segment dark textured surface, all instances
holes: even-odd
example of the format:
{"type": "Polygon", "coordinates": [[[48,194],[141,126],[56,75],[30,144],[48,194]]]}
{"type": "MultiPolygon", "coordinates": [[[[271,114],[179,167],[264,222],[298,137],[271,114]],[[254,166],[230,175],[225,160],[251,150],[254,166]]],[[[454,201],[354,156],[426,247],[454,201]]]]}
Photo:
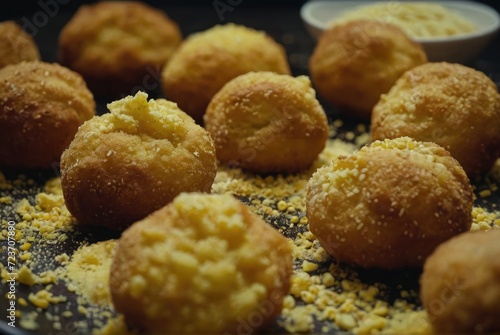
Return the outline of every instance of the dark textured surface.
{"type": "MultiPolygon", "coordinates": [[[[184,37],[191,33],[207,29],[214,25],[232,22],[263,30],[267,32],[280,43],[285,46],[294,75],[308,74],[307,65],[315,44],[314,40],[309,36],[302,23],[299,12],[302,1],[291,1],[284,5],[282,1],[270,2],[259,1],[255,2],[249,1],[232,1],[241,4],[225,12],[222,21],[212,1],[172,1],[162,6],[170,17],[178,23],[184,37]]],[[[52,7],[53,13],[46,14],[47,22],[37,21],[43,18],[40,12],[48,13],[40,4],[55,3],[49,0],[38,2],[33,1],[28,4],[22,2],[10,2],[0,10],[0,20],[15,19],[33,35],[40,49],[44,61],[53,62],[57,61],[57,39],[59,32],[79,5],[79,1],[59,1],[65,5],[57,3],[58,8],[52,7]]],[[[363,270],[356,270],[364,283],[382,281],[390,288],[397,289],[418,287],[419,270],[386,272],[363,270]]],[[[499,85],[500,81],[500,35],[496,39],[484,53],[469,65],[483,71],[499,85]]],[[[77,242],[82,240],[95,241],[116,237],[117,233],[107,232],[97,235],[80,230],[70,241],[57,247],[68,251],[68,255],[76,248],[77,242]]],[[[14,199],[34,196],[41,188],[45,180],[57,174],[57,169],[43,173],[31,172],[27,176],[34,178],[36,182],[32,187],[14,195],[14,199]]],[[[36,333],[43,334],[77,334],[76,329],[71,326],[71,320],[64,323],[62,330],[52,329],[52,322],[44,320],[43,313],[40,322],[41,329],[36,333]]],[[[7,302],[2,293],[0,300],[0,333],[23,334],[22,330],[5,327],[4,316],[7,302]]],[[[486,207],[500,203],[500,190],[486,200],[478,198],[477,204],[486,207]]],[[[98,113],[106,113],[106,104],[113,98],[98,98],[98,113]]],[[[159,80],[151,93],[152,97],[161,96],[159,80]]],[[[478,192],[484,188],[488,181],[482,180],[475,182],[478,192]]],[[[30,289],[22,285],[18,287],[21,296],[27,296],[30,289]]],[[[1,218],[16,219],[12,212],[6,212],[4,207],[1,218]]],[[[323,103],[331,119],[338,114],[323,103]]],[[[6,176],[15,177],[19,171],[9,171],[6,176]]],[[[347,131],[352,124],[348,120],[342,130],[347,131]]],[[[280,332],[284,331],[274,327],[271,331],[280,332]]],[[[392,294],[389,288],[387,295],[392,294]]],[[[496,2],[489,3],[498,6],[496,2]]],[[[2,286],[0,293],[6,287],[2,286]]]]}

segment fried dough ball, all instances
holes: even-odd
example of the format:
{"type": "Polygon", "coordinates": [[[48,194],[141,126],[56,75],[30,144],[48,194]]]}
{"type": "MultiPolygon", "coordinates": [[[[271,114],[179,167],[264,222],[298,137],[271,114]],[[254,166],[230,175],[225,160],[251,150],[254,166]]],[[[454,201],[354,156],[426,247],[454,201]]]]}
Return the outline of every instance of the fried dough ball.
{"type": "Polygon", "coordinates": [[[205,126],[214,140],[217,156],[220,161],[230,165],[241,166],[243,169],[258,173],[297,172],[309,167],[325,147],[328,136],[328,126],[326,116],[314,93],[309,80],[305,75],[295,78],[288,75],[282,75],[271,72],[252,72],[237,77],[226,84],[213,98],[204,116],[205,126]]]}
{"type": "Polygon", "coordinates": [[[470,177],[489,171],[500,154],[500,97],[496,84],[483,73],[462,65],[443,63],[428,63],[415,68],[404,74],[387,94],[383,96],[373,110],[372,123],[372,139],[377,140],[407,136],[423,141],[435,142],[449,151],[460,163],[470,177]]]}
{"type": "Polygon", "coordinates": [[[386,93],[404,72],[427,61],[427,57],[421,46],[410,39],[402,29],[396,26],[383,22],[364,20],[356,20],[335,25],[322,34],[310,60],[310,71],[313,83],[322,98],[331,104],[340,108],[342,112],[348,113],[360,118],[369,119],[373,107],[378,101],[382,93],[386,93]]]}
{"type": "Polygon", "coordinates": [[[40,56],[38,48],[30,35],[25,32],[18,24],[13,21],[6,21],[4,22],[0,22],[0,68],[6,67],[6,65],[19,63],[23,61],[35,61],[40,60],[40,56]]]}
{"type": "Polygon", "coordinates": [[[62,153],[69,145],[78,129],[78,127],[95,114],[95,103],[92,94],[79,74],[57,64],[52,64],[36,61],[13,64],[0,69],[0,166],[12,168],[48,168],[57,166],[62,153]]]}
{"type": "Polygon", "coordinates": [[[432,255],[427,259],[421,279],[421,298],[435,332],[441,334],[499,333],[500,329],[500,229],[493,229],[488,231],[480,231],[464,233],[440,245],[432,255]]]}
{"type": "Polygon", "coordinates": [[[181,34],[177,24],[161,11],[142,3],[133,1],[104,1],[94,4],[81,6],[77,12],[65,26],[59,35],[59,55],[61,63],[80,73],[86,80],[92,90],[98,95],[110,95],[131,94],[135,88],[149,89],[159,85],[161,70],[181,41],[181,34]]]}
{"type": "Polygon", "coordinates": [[[111,268],[110,286],[113,303],[116,309],[123,314],[128,325],[148,333],[175,334],[196,334],[251,333],[270,324],[281,311],[283,299],[289,291],[293,263],[290,243],[283,236],[259,217],[251,212],[249,208],[230,195],[209,195],[197,193],[182,193],[171,203],[141,221],[135,223],[125,231],[119,241],[111,268]]]}
{"type": "Polygon", "coordinates": [[[253,71],[270,71],[282,74],[291,74],[284,48],[263,32],[235,24],[227,24],[216,26],[203,32],[197,33],[190,36],[184,41],[169,63],[165,67],[162,73],[163,90],[167,98],[178,103],[180,108],[193,117],[197,122],[201,122],[206,109],[213,96],[230,80],[242,74],[253,71]]]}
{"type": "Polygon", "coordinates": [[[439,244],[453,236],[471,229],[472,219],[473,190],[465,173],[458,163],[445,149],[431,142],[420,142],[407,137],[390,140],[373,142],[352,155],[340,157],[330,165],[320,168],[309,181],[306,199],[307,213],[311,230],[328,253],[339,261],[351,263],[368,268],[376,267],[390,269],[402,267],[415,267],[422,266],[426,258],[439,244]]]}
{"type": "Polygon", "coordinates": [[[147,93],[139,92],[134,96],[130,96],[107,105],[111,113],[95,117],[82,125],[68,149],[64,151],[61,161],[61,185],[66,205],[71,214],[82,224],[106,226],[111,228],[122,229],[165,205],[181,192],[195,191],[209,192],[216,173],[216,159],[214,145],[208,133],[177,107],[175,103],[162,99],[147,101],[147,93]]]}

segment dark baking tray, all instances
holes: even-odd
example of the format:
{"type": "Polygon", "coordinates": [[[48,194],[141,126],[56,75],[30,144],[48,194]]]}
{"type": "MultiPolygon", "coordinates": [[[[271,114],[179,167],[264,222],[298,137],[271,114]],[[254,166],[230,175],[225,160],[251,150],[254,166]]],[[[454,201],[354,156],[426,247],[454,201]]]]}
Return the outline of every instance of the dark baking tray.
{"type": "MultiPolygon", "coordinates": [[[[191,33],[207,29],[217,24],[234,22],[265,31],[280,43],[285,46],[291,66],[294,75],[308,74],[308,60],[316,43],[306,31],[299,16],[301,1],[293,1],[285,4],[256,2],[248,3],[241,1],[223,13],[222,18],[215,8],[213,2],[195,3],[191,1],[188,3],[152,4],[165,10],[171,18],[178,22],[184,37],[191,33]]],[[[394,271],[353,269],[363,283],[383,282],[388,289],[383,293],[388,301],[398,298],[401,289],[418,290],[419,270],[409,269],[394,271]]],[[[36,28],[35,39],[40,48],[43,60],[50,62],[57,61],[57,38],[60,30],[71,17],[80,2],[74,1],[64,5],[60,4],[56,14],[49,17],[46,24],[36,28]]],[[[20,335],[25,334],[63,334],[70,335],[79,333],[72,323],[83,319],[76,314],[75,318],[62,319],[62,330],[53,329],[53,324],[41,313],[38,321],[40,328],[35,332],[10,327],[6,324],[4,315],[0,317],[0,334],[20,335]]],[[[500,38],[497,38],[483,54],[470,65],[483,71],[499,84],[500,80],[500,38]]],[[[36,182],[32,185],[13,195],[14,201],[26,197],[31,198],[43,188],[44,182],[50,178],[58,175],[57,166],[51,171],[2,171],[8,179],[13,178],[22,173],[36,182]]],[[[119,237],[119,233],[104,230],[96,231],[78,230],[72,237],[63,243],[48,246],[71,254],[78,246],[81,241],[95,242],[119,237]]],[[[16,19],[21,25],[45,9],[34,4],[21,9],[15,8],[11,11],[3,10],[0,14],[1,20],[16,19]]],[[[490,209],[500,203],[500,190],[485,199],[478,197],[476,204],[490,209]]],[[[356,121],[343,117],[344,125],[337,136],[342,138],[346,132],[355,129],[356,121]]],[[[106,113],[106,104],[115,99],[110,97],[96,97],[98,114],[106,113]]],[[[19,219],[13,211],[5,206],[0,212],[3,219],[18,221],[19,219]]],[[[32,289],[24,285],[17,285],[17,296],[26,298],[32,289]]],[[[8,300],[3,298],[5,286],[1,286],[0,311],[6,311],[8,300]]],[[[333,120],[339,117],[338,113],[323,103],[329,118],[333,120]]],[[[476,191],[481,191],[490,180],[475,180],[476,191]]],[[[153,98],[162,96],[159,83],[149,94],[153,98]]],[[[284,329],[274,325],[264,333],[285,333],[284,329]]],[[[294,236],[302,229],[298,226],[292,230],[287,230],[288,235],[294,236]]],[[[273,225],[283,225],[289,222],[281,216],[273,225]]],[[[56,287],[51,291],[61,294],[66,291],[64,287],[56,287]]],[[[27,307],[18,308],[23,311],[35,310],[31,304],[27,307]]],[[[70,301],[74,301],[77,296],[65,293],[70,301]]],[[[322,324],[316,321],[316,332],[320,332],[322,324]]],[[[40,264],[49,268],[54,264],[40,264]]],[[[6,258],[3,254],[1,262],[5,263],[6,258]]],[[[418,298],[413,301],[418,305],[418,298]]],[[[55,307],[50,305],[49,310],[55,307]]]]}

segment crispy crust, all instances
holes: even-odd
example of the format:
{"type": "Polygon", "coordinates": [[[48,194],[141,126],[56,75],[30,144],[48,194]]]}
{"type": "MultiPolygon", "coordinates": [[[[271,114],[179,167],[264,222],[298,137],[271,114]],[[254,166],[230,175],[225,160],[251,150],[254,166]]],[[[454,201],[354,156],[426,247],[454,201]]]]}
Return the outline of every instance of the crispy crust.
{"type": "Polygon", "coordinates": [[[131,94],[134,86],[140,86],[150,82],[151,78],[157,80],[162,68],[177,47],[181,40],[181,35],[178,26],[161,11],[142,3],[133,1],[129,2],[121,1],[115,2],[105,1],[94,4],[81,6],[75,14],[62,30],[59,37],[59,55],[61,63],[80,73],[86,80],[92,90],[99,95],[114,94],[131,94]]]}
{"type": "Polygon", "coordinates": [[[288,294],[292,269],[291,246],[284,237],[231,195],[206,195],[195,193],[185,193],[178,196],[172,203],[133,225],[125,231],[119,241],[111,268],[110,284],[112,299],[116,309],[124,314],[127,324],[148,333],[170,333],[174,334],[201,333],[211,334],[234,333],[250,325],[252,332],[269,324],[280,313],[284,296],[288,294]],[[259,314],[260,322],[256,325],[251,317],[259,314]]]}
{"type": "Polygon", "coordinates": [[[246,27],[232,24],[218,25],[208,30],[189,36],[182,44],[162,72],[163,90],[167,98],[178,103],[181,109],[193,117],[197,122],[201,122],[206,109],[213,96],[230,80],[242,74],[253,71],[270,71],[282,74],[290,74],[290,71],[284,48],[263,32],[254,30],[246,27]]]}
{"type": "Polygon", "coordinates": [[[30,35],[23,31],[19,25],[13,21],[0,22],[0,69],[10,64],[15,64],[24,61],[35,61],[40,60],[40,56],[38,48],[30,35]]]}
{"type": "Polygon", "coordinates": [[[409,71],[402,76],[388,94],[384,95],[374,108],[372,120],[372,139],[376,140],[409,136],[422,141],[432,141],[444,147],[456,158],[470,177],[489,171],[500,154],[500,97],[496,85],[483,73],[459,64],[443,63],[424,64],[409,71]]]}
{"type": "Polygon", "coordinates": [[[218,159],[225,164],[240,166],[246,170],[259,173],[297,172],[308,168],[324,148],[328,137],[327,119],[323,110],[316,98],[308,78],[304,76],[295,78],[270,72],[252,72],[237,77],[226,84],[213,98],[204,117],[205,126],[214,140],[218,159]]]}
{"type": "Polygon", "coordinates": [[[173,103],[162,99],[147,101],[146,93],[138,92],[135,97],[128,97],[107,105],[111,112],[87,121],[79,130],[69,148],[63,153],[61,161],[61,185],[68,210],[81,224],[102,225],[117,229],[122,229],[168,203],[178,194],[185,191],[198,191],[209,192],[216,173],[216,163],[215,150],[209,134],[173,103]]]}
{"type": "Polygon", "coordinates": [[[330,165],[319,169],[309,181],[306,202],[310,228],[322,245],[332,256],[340,261],[352,263],[365,267],[394,268],[408,266],[422,266],[427,256],[442,242],[453,236],[470,229],[472,218],[473,191],[466,174],[455,159],[441,147],[429,142],[417,142],[407,137],[393,140],[377,141],[348,157],[341,157],[330,165]]]}
{"type": "Polygon", "coordinates": [[[388,92],[397,79],[407,70],[426,62],[427,58],[421,46],[413,41],[398,27],[387,23],[367,20],[356,20],[333,26],[322,34],[314,51],[309,63],[312,80],[320,95],[328,102],[357,117],[369,119],[373,107],[379,99],[381,94],[388,92]]]}
{"type": "Polygon", "coordinates": [[[429,314],[435,333],[463,334],[478,333],[500,333],[500,320],[497,315],[500,308],[500,257],[500,230],[493,229],[487,232],[481,231],[466,233],[456,237],[439,246],[426,262],[421,279],[421,298],[424,306],[429,314]]]}
{"type": "Polygon", "coordinates": [[[80,75],[59,65],[34,61],[36,62],[23,62],[7,66],[0,70],[0,165],[13,168],[45,168],[56,167],[63,151],[68,147],[78,128],[84,121],[89,119],[95,114],[95,103],[91,94],[80,75]]]}

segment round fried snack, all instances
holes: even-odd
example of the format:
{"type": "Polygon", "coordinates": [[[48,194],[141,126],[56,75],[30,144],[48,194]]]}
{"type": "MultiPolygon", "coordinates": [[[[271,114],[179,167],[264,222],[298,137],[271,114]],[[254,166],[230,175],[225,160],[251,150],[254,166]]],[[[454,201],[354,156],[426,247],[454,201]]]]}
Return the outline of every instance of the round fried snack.
{"type": "Polygon", "coordinates": [[[372,123],[372,140],[378,140],[408,136],[423,141],[435,142],[449,151],[459,162],[470,177],[489,171],[500,154],[500,97],[495,83],[483,73],[459,64],[443,63],[428,63],[415,68],[404,74],[387,94],[383,96],[373,110],[372,123]]]}
{"type": "Polygon", "coordinates": [[[63,151],[68,147],[80,125],[93,116],[95,112],[95,103],[91,94],[80,75],[60,65],[34,61],[13,64],[0,69],[0,166],[15,168],[48,168],[57,166],[63,151]]]}
{"type": "Polygon", "coordinates": [[[170,19],[161,11],[140,2],[128,1],[105,1],[94,4],[81,6],[76,13],[61,31],[59,38],[59,55],[61,63],[82,74],[89,86],[96,95],[110,95],[131,94],[137,88],[141,90],[153,89],[160,85],[160,76],[161,70],[181,41],[181,34],[177,24],[170,19]]]}
{"type": "Polygon", "coordinates": [[[322,98],[331,104],[340,108],[342,112],[348,113],[360,118],[369,119],[374,105],[378,102],[380,95],[387,92],[404,72],[427,61],[427,57],[421,46],[409,38],[401,28],[384,22],[365,20],[357,20],[334,25],[322,34],[309,62],[311,77],[314,85],[322,98]]]}
{"type": "Polygon", "coordinates": [[[197,122],[201,122],[206,109],[213,96],[230,80],[242,74],[253,71],[270,71],[282,74],[290,74],[290,71],[284,48],[263,32],[254,30],[246,27],[233,24],[218,25],[208,30],[191,35],[185,40],[164,69],[162,75],[164,93],[169,99],[178,103],[180,108],[193,117],[197,122]]]}
{"type": "Polygon", "coordinates": [[[426,258],[439,244],[453,236],[471,229],[472,219],[473,190],[465,173],[459,164],[445,149],[431,142],[418,142],[407,137],[392,140],[378,141],[364,147],[359,151],[347,157],[340,157],[330,165],[320,168],[312,177],[308,183],[306,202],[310,228],[327,252],[337,260],[369,268],[373,267],[391,269],[401,267],[415,267],[422,266],[426,258]]]}
{"type": "Polygon", "coordinates": [[[71,214],[82,224],[106,226],[117,229],[124,229],[133,222],[142,218],[165,205],[181,192],[196,191],[209,192],[216,173],[216,159],[214,145],[208,133],[177,107],[175,103],[162,99],[147,101],[147,94],[139,91],[134,97],[130,96],[107,105],[111,113],[95,117],[82,125],[68,149],[63,153],[61,161],[61,185],[66,205],[71,214]]]}
{"type": "Polygon", "coordinates": [[[328,137],[328,127],[326,115],[316,98],[309,80],[306,76],[294,77],[268,72],[252,72],[237,77],[226,84],[213,98],[204,117],[205,126],[214,140],[217,156],[221,162],[258,173],[297,172],[308,168],[324,148],[328,137]]]}
{"type": "Polygon", "coordinates": [[[283,236],[259,217],[251,212],[249,208],[230,195],[210,195],[195,193],[182,193],[171,203],[141,221],[135,223],[125,231],[119,241],[111,268],[110,286],[113,303],[116,309],[124,315],[127,324],[147,333],[170,334],[232,334],[251,333],[270,324],[281,311],[283,299],[289,291],[293,263],[290,244],[283,236]]]}
{"type": "Polygon", "coordinates": [[[30,35],[23,31],[21,27],[13,21],[6,21],[4,22],[0,22],[0,68],[6,67],[6,65],[19,63],[23,61],[35,61],[40,60],[40,56],[38,48],[30,35]]]}
{"type": "Polygon", "coordinates": [[[430,320],[436,334],[500,333],[500,320],[499,316],[500,306],[500,229],[493,229],[488,231],[479,231],[464,233],[440,245],[426,261],[421,279],[421,298],[430,320]]]}

